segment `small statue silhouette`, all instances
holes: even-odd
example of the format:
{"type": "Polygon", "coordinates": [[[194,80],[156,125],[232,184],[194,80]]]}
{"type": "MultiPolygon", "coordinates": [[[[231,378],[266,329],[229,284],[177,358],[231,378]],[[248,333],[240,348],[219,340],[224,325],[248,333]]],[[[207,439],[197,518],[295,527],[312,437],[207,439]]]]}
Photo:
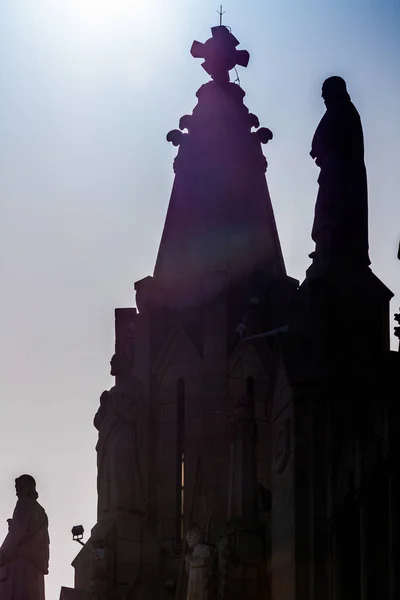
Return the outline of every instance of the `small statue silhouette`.
{"type": "Polygon", "coordinates": [[[25,474],[16,479],[15,484],[16,494],[18,498],[12,519],[8,519],[9,532],[0,548],[0,600],[45,600],[44,576],[48,573],[49,553],[48,519],[44,510],[37,501],[36,483],[33,477],[25,474]]]}

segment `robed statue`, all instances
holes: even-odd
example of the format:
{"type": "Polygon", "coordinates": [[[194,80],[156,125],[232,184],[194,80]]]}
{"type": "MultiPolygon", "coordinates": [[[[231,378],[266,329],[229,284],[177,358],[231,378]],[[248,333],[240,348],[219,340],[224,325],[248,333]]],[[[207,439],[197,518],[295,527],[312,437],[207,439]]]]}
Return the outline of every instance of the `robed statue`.
{"type": "Polygon", "coordinates": [[[211,546],[204,542],[204,530],[199,526],[194,526],[187,532],[186,539],[188,545],[191,550],[185,557],[185,565],[188,576],[188,584],[186,600],[207,600],[209,597],[209,587],[213,554],[211,546]]]}
{"type": "Polygon", "coordinates": [[[311,156],[320,168],[319,182],[319,190],[316,203],[312,237],[316,244],[315,251],[311,256],[317,261],[329,264],[336,262],[366,266],[370,264],[368,252],[368,209],[366,168],[364,162],[364,147],[363,132],[360,117],[348,94],[345,81],[339,77],[335,76],[327,79],[322,86],[322,97],[326,106],[326,111],[316,130],[312,143],[311,156]]]}
{"type": "Polygon", "coordinates": [[[9,531],[0,549],[0,600],[45,600],[44,576],[48,573],[49,557],[49,546],[48,519],[45,511],[37,501],[38,495],[34,478],[29,475],[23,475],[15,480],[16,494],[18,498],[12,519],[8,520],[9,526],[9,531]]]}
{"type": "Polygon", "coordinates": [[[97,447],[98,481],[98,516],[99,520],[115,515],[116,511],[143,513],[144,509],[143,485],[140,470],[138,441],[139,433],[138,418],[140,405],[143,401],[143,394],[141,385],[131,376],[131,366],[125,363],[123,357],[115,355],[111,361],[111,375],[116,376],[116,384],[108,391],[103,392],[100,399],[100,406],[94,419],[94,424],[99,433],[97,447]]]}

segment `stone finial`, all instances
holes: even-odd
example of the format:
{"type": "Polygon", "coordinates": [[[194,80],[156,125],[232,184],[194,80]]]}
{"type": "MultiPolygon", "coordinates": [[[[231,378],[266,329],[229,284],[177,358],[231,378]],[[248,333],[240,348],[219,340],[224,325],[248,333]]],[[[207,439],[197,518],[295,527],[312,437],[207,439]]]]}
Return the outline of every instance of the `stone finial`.
{"type": "Polygon", "coordinates": [[[191,48],[192,57],[205,59],[202,66],[207,73],[218,83],[224,83],[229,82],[229,71],[233,69],[238,65],[247,67],[250,55],[247,51],[235,49],[240,43],[232,34],[227,27],[221,25],[212,28],[212,37],[204,43],[194,41],[191,48]]]}
{"type": "Polygon", "coordinates": [[[185,129],[189,129],[190,122],[192,118],[192,116],[190,115],[185,115],[183,116],[182,116],[179,122],[179,129],[183,131],[185,129]]]}
{"type": "Polygon", "coordinates": [[[259,139],[262,144],[266,144],[271,140],[273,139],[273,135],[270,129],[263,127],[256,132],[255,133],[259,139]]]}
{"type": "Polygon", "coordinates": [[[251,113],[250,112],[248,116],[250,127],[254,127],[254,128],[258,129],[260,125],[259,119],[255,114],[251,113]]]}
{"type": "Polygon", "coordinates": [[[172,143],[174,146],[178,146],[182,143],[184,135],[187,135],[183,133],[181,133],[183,132],[176,129],[169,132],[166,137],[167,141],[172,143]]]}

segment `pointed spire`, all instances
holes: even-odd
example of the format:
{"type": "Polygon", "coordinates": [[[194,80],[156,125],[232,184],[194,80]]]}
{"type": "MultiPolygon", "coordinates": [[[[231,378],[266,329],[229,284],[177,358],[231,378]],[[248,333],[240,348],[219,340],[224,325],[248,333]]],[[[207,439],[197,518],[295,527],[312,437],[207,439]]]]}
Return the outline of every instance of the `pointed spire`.
{"type": "MultiPolygon", "coordinates": [[[[205,58],[203,66],[213,79],[197,91],[198,103],[191,114],[180,118],[179,127],[167,134],[167,140],[180,149],[174,162],[175,179],[155,269],[154,276],[174,293],[186,298],[191,294],[191,301],[198,302],[204,300],[204,288],[211,279],[219,279],[221,286],[235,284],[259,270],[272,276],[285,276],[285,269],[265,175],[267,164],[261,147],[273,138],[271,130],[260,126],[258,118],[247,109],[243,102],[245,93],[240,86],[229,82],[229,71],[238,64],[246,66],[249,59],[248,52],[235,49],[240,44],[225,26],[212,28],[213,37],[204,44],[195,41],[191,51],[193,56],[205,58]]],[[[207,293],[215,293],[215,289],[211,286],[207,293]]]]}

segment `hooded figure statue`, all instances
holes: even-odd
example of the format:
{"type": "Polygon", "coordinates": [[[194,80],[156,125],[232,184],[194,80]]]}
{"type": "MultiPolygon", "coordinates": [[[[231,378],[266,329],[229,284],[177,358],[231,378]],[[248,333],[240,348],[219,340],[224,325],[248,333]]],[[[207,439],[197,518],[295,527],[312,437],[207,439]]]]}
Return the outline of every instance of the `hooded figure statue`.
{"type": "Polygon", "coordinates": [[[44,576],[48,573],[49,551],[48,518],[44,510],[37,501],[36,483],[33,477],[29,475],[23,475],[15,480],[15,487],[18,500],[14,511],[12,520],[9,520],[9,531],[0,549],[0,600],[45,600],[44,576]]]}

